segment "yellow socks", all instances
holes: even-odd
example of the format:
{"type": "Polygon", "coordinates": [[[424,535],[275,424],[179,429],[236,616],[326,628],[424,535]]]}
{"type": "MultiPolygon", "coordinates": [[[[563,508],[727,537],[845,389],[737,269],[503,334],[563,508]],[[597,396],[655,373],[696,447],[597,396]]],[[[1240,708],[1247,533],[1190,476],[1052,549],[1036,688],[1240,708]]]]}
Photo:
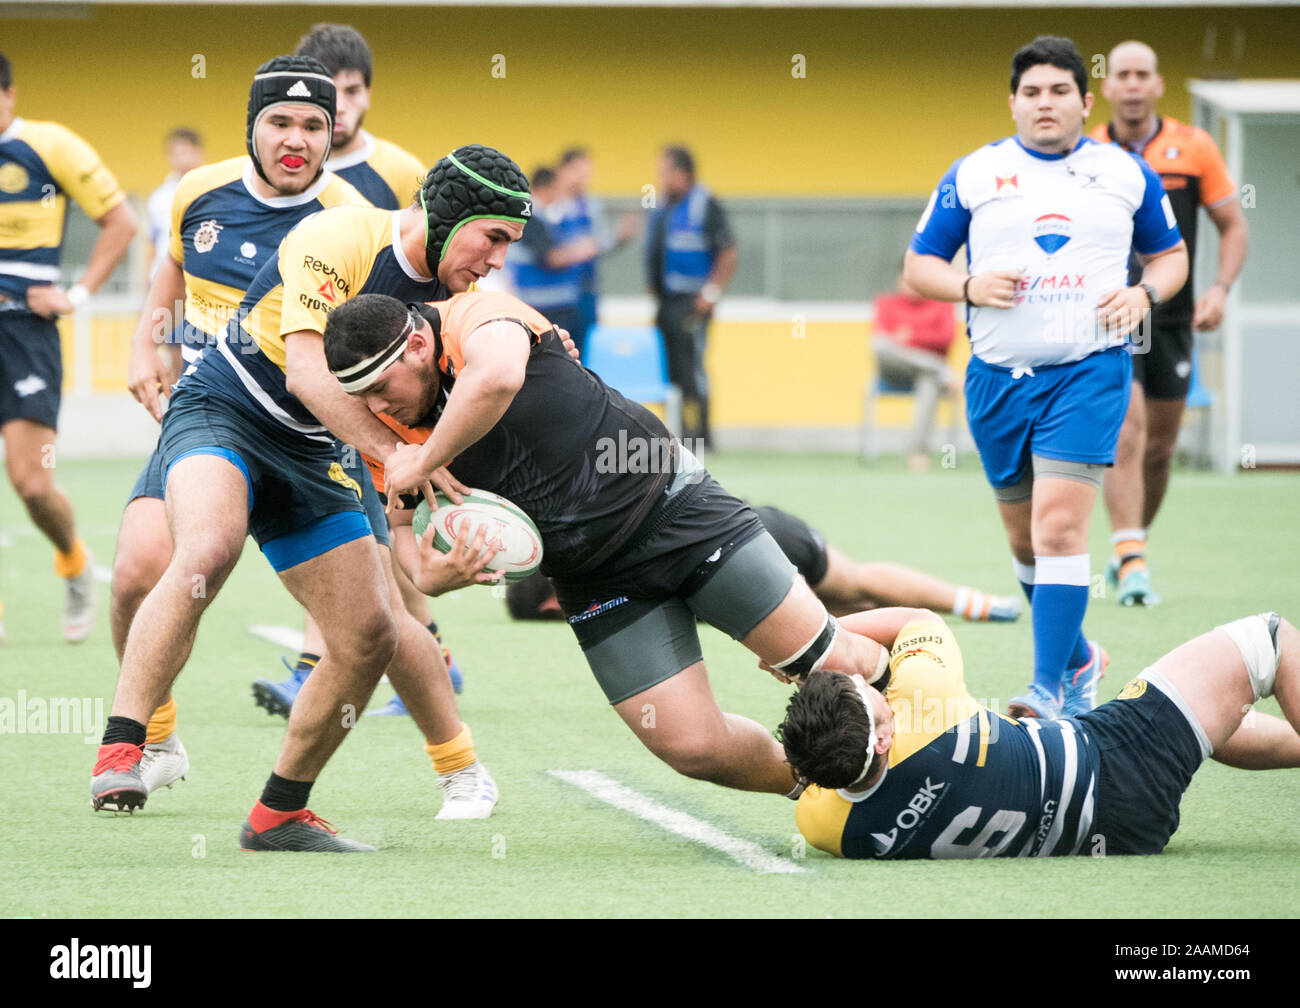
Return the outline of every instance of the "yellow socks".
{"type": "Polygon", "coordinates": [[[471,733],[468,727],[462,723],[460,733],[449,741],[439,744],[427,743],[425,749],[432,760],[436,772],[445,775],[461,770],[473,764],[476,760],[471,733]]]}
{"type": "Polygon", "coordinates": [[[166,702],[155,711],[148,721],[146,735],[146,744],[160,743],[176,731],[177,719],[177,707],[173,696],[169,696],[166,702]]]}
{"type": "Polygon", "coordinates": [[[56,550],[54,561],[54,569],[58,576],[64,579],[76,578],[82,574],[87,562],[87,552],[83,542],[78,538],[70,552],[65,554],[56,550]]]}

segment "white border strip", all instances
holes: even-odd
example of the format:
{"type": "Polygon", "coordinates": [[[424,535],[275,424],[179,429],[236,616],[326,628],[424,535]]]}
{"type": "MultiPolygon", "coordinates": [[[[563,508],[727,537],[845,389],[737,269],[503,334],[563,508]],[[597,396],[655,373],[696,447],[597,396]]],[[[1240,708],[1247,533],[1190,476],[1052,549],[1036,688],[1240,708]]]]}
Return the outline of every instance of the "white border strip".
{"type": "Polygon", "coordinates": [[[763,873],[803,873],[805,869],[789,861],[769,854],[752,842],[732,837],[710,824],[664,805],[625,786],[597,771],[548,770],[550,775],[585,791],[598,799],[650,822],[667,831],[712,848],[730,857],[745,867],[763,873]]]}

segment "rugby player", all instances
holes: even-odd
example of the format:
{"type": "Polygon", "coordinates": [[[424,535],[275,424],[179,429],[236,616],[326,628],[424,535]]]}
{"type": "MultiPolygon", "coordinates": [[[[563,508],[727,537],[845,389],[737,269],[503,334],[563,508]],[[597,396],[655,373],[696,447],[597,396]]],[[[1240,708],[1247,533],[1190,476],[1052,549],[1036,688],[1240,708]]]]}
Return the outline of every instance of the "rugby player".
{"type": "MultiPolygon", "coordinates": [[[[445,794],[441,818],[485,817],[497,802],[496,784],[476,757],[469,730],[459,720],[447,673],[430,634],[404,612],[390,564],[374,540],[388,540],[381,514],[371,523],[364,500],[378,502],[363,465],[339,458],[330,432],[381,459],[394,449],[391,431],[341,391],[326,369],[320,335],[329,312],[349,298],[379,288],[412,298],[466,286],[502,263],[508,242],[518,239],[531,210],[525,179],[511,160],[490,147],[461,147],[430,169],[416,204],[396,213],[367,207],[337,207],[315,214],[289,233],[248,290],[235,321],[178,383],[163,421],[161,448],[174,549],[171,564],[132,624],[94,792],[130,809],[144,803],[135,754],[144,735],[138,712],[152,710],[187,658],[199,619],[232,568],[248,531],[325,635],[325,654],[293,706],[281,755],[239,838],[244,850],[371,850],[341,837],[306,808],[313,782],[366,703],[385,668],[422,732],[445,794]],[[207,589],[196,599],[190,591],[198,575],[207,589]]],[[[458,495],[463,486],[442,473],[434,476],[441,488],[458,495]]]]}
{"type": "MultiPolygon", "coordinates": [[[[337,101],[331,153],[325,167],[346,179],[376,207],[395,211],[414,201],[426,172],[420,160],[397,145],[372,135],[362,127],[371,103],[372,55],[365,38],[351,26],[324,23],[313,26],[299,41],[294,54],[320,60],[335,82],[337,101]]],[[[252,685],[255,701],[269,712],[287,717],[294,698],[324,650],[320,631],[309,618],[305,620],[303,645],[296,661],[289,668],[289,676],[281,682],[259,677],[252,685]]],[[[434,634],[442,651],[456,693],[461,689],[461,672],[441,640],[436,624],[431,620],[426,597],[412,586],[396,563],[393,570],[408,611],[434,634]]],[[[407,713],[399,698],[372,713],[407,713]]]]}
{"type": "Polygon", "coordinates": [[[1083,631],[1089,591],[1088,529],[1102,472],[1114,462],[1118,434],[1127,408],[1132,365],[1125,343],[1152,306],[1177,292],[1187,277],[1188,255],[1159,177],[1141,159],[1083,136],[1084,120],[1093,105],[1084,62],[1071,40],[1043,35],[1016,52],[1012,60],[1008,104],[1017,132],[957,160],[938,184],[910,242],[904,265],[905,281],[926,298],[966,302],[972,350],[964,387],[968,421],[1000,512],[1018,578],[1031,605],[1034,642],[1032,680],[1025,694],[1010,700],[1009,713],[1052,718],[1093,708],[1107,656],[1083,631]],[[1131,246],[1143,265],[1136,283],[1128,285],[1127,263],[1131,246]],[[966,268],[951,263],[962,246],[967,247],[966,268]]]}
{"type": "MultiPolygon", "coordinates": [[[[330,147],[335,88],[325,67],[311,58],[278,56],[258,68],[250,88],[246,125],[247,154],[200,167],[186,174],[173,197],[168,251],[159,262],[132,342],[127,384],[134,397],[161,423],[164,399],[185,364],[193,363],[224,329],[260,268],[273,257],[281,239],[297,222],[325,207],[368,204],[350,184],[322,169],[330,147]],[[171,341],[171,361],[165,363],[158,353],[159,336],[171,341]],[[285,101],[291,87],[307,93],[285,101]]],[[[160,580],[173,554],[164,501],[162,460],[156,447],[130,493],[119,531],[112,580],[110,615],[114,646],[121,664],[129,630],[141,602],[160,580]]],[[[147,792],[175,783],[189,771],[188,755],[176,732],[177,710],[171,693],[149,718],[140,770],[147,792]]]]}
{"type": "Polygon", "coordinates": [[[72,504],[54,481],[51,450],[55,440],[63,377],[57,318],[80,309],[123,259],[136,232],[136,218],[114,176],[86,142],[59,123],[20,119],[15,113],[17,97],[10,61],[0,52],[0,437],[3,441],[8,475],[34,526],[55,546],[54,569],[66,581],[62,633],[69,643],[83,642],[92,629],[97,599],[91,555],[77,534],[72,504]],[[77,202],[100,230],[84,273],[66,292],[57,285],[69,197],[77,202]]]}
{"type": "MultiPolygon", "coordinates": [[[[1012,622],[1019,617],[1020,603],[1017,597],[993,595],[970,587],[950,584],[927,574],[894,563],[861,563],[853,560],[827,542],[823,536],[798,517],[779,508],[750,505],[777,544],[833,615],[841,615],[884,606],[911,606],[941,609],[971,621],[1012,622]]],[[[506,605],[514,619],[540,619],[563,618],[550,582],[540,573],[506,586],[506,605]]]]}
{"type": "Polygon", "coordinates": [[[1145,559],[1148,535],[1168,486],[1173,456],[1191,380],[1194,348],[1193,330],[1215,330],[1221,323],[1228,294],[1245,263],[1249,229],[1236,187],[1213,140],[1205,130],[1156,113],[1156,104],[1164,93],[1164,81],[1158,71],[1156,53],[1144,43],[1129,40],[1115,47],[1108,55],[1102,92],[1112,105],[1112,120],[1095,128],[1090,135],[1099,142],[1114,142],[1145,159],[1161,177],[1191,261],[1195,261],[1199,206],[1204,207],[1219,236],[1214,282],[1197,298],[1190,279],[1178,293],[1154,308],[1146,338],[1132,346],[1133,380],[1131,397],[1118,442],[1115,466],[1104,475],[1104,496],[1112,530],[1113,554],[1106,568],[1107,580],[1118,589],[1117,600],[1123,606],[1159,604],[1145,559]]]}
{"type": "Polygon", "coordinates": [[[792,699],[778,732],[790,763],[810,785],[798,803],[797,826],[811,844],[838,857],[865,859],[1008,857],[1160,853],[1178,827],[1180,799],[1206,756],[1242,769],[1300,768],[1300,632],[1274,612],[1238,619],[1175,648],[1129,682],[1115,699],[1075,718],[1014,720],[982,706],[967,692],[961,653],[949,628],[933,612],[888,608],[842,618],[842,631],[866,637],[892,649],[888,669],[876,678],[815,672],[792,699]],[[1286,719],[1251,710],[1253,703],[1275,695],[1286,719]]]}
{"type": "Polygon", "coordinates": [[[735,637],[770,664],[785,682],[822,667],[872,676],[887,658],[883,647],[858,635],[837,633],[837,626],[747,505],[727,493],[647,409],[626,399],[570,357],[546,317],[504,293],[469,292],[441,301],[409,307],[391,296],[359,296],[331,313],[325,333],[325,351],[332,374],[362,409],[384,416],[406,442],[378,459],[390,510],[412,491],[431,497],[436,476],[445,465],[459,482],[498,493],[520,506],[536,523],[544,544],[543,571],[555,581],[561,605],[609,702],[648,749],[682,774],[733,788],[795,796],[799,789],[773,737],[755,721],[720,711],[709,685],[695,624],[697,616],[735,637]],[[612,442],[663,453],[662,464],[597,466],[597,459],[612,442]]]}

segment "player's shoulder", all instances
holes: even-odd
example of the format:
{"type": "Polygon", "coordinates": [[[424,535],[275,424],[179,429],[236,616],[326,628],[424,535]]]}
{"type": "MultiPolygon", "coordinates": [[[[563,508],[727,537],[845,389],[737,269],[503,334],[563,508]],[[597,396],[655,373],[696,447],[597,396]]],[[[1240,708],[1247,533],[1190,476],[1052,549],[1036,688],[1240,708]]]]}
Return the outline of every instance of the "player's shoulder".
{"type": "Polygon", "coordinates": [[[340,175],[330,172],[327,176],[326,183],[316,198],[324,209],[348,206],[373,208],[373,204],[353,185],[340,175]]]}
{"type": "Polygon", "coordinates": [[[393,211],[375,207],[362,198],[360,203],[345,203],[327,207],[303,219],[286,236],[283,243],[310,243],[332,247],[342,247],[350,245],[384,243],[391,237],[393,211]]]}
{"type": "Polygon", "coordinates": [[[247,156],[243,155],[200,166],[186,173],[178,182],[173,200],[176,205],[188,205],[204,194],[223,187],[242,179],[245,169],[251,162],[247,156]]]}
{"type": "Polygon", "coordinates": [[[379,137],[373,137],[374,152],[368,162],[393,190],[399,205],[404,205],[414,199],[427,174],[427,167],[421,159],[393,142],[379,137]]]}
{"type": "Polygon", "coordinates": [[[375,148],[372,160],[382,162],[387,165],[409,168],[422,179],[426,173],[424,162],[415,155],[392,141],[379,137],[373,137],[375,148]]]}
{"type": "Polygon", "coordinates": [[[1222,156],[1217,144],[1211,135],[1203,128],[1170,118],[1164,118],[1160,140],[1167,140],[1171,146],[1179,146],[1203,156],[1208,154],[1218,158],[1222,156]]]}
{"type": "Polygon", "coordinates": [[[84,138],[70,128],[58,122],[46,120],[32,120],[24,118],[21,122],[21,127],[14,138],[26,144],[44,160],[50,161],[89,155],[98,158],[93,148],[84,138]]]}
{"type": "Polygon", "coordinates": [[[837,857],[843,857],[842,842],[844,829],[852,804],[836,790],[822,788],[816,785],[809,785],[796,803],[796,824],[802,836],[816,848],[837,857]]]}

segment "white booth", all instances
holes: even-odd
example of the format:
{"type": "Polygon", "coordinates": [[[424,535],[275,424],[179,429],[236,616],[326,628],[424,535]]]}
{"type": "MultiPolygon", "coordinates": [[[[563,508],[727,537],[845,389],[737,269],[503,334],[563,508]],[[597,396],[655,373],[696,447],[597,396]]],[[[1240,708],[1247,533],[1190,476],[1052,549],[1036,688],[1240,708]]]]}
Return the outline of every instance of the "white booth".
{"type": "MultiPolygon", "coordinates": [[[[1250,231],[1248,258],[1241,276],[1231,292],[1220,333],[1196,335],[1207,374],[1205,383],[1219,392],[1214,405],[1214,466],[1225,473],[1266,464],[1300,465],[1300,80],[1192,81],[1188,84],[1193,97],[1193,123],[1207,130],[1221,147],[1230,175],[1237,184],[1250,231]]],[[[1193,275],[1198,293],[1213,283],[1218,245],[1216,228],[1203,220],[1193,275]]]]}

